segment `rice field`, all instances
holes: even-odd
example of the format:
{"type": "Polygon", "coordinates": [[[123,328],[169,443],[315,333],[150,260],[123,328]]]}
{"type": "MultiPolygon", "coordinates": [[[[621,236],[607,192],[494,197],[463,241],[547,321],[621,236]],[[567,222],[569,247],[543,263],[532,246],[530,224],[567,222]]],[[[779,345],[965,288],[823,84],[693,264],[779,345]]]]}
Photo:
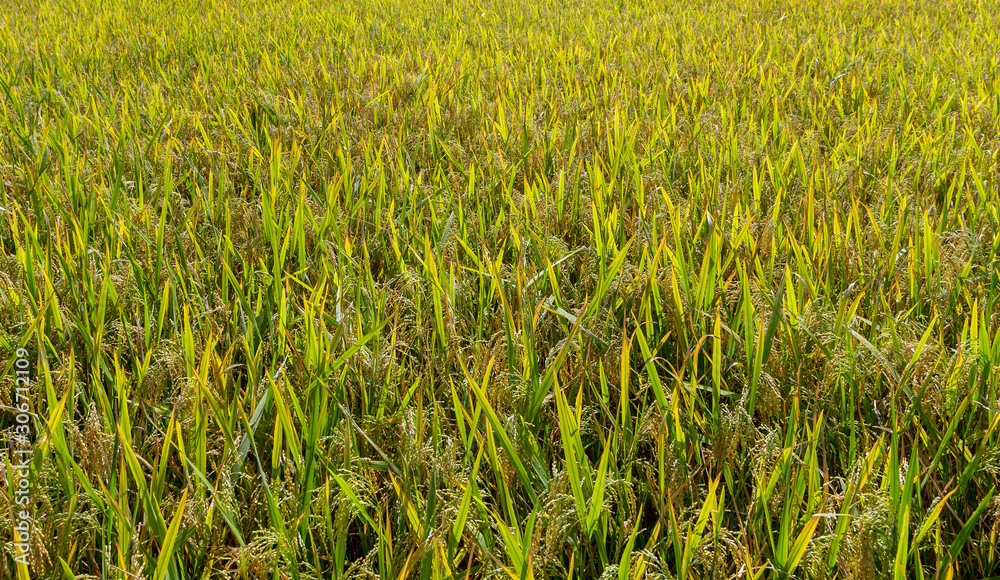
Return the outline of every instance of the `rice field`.
{"type": "Polygon", "coordinates": [[[0,579],[502,579],[939,579],[1000,577],[1000,370],[1000,10],[980,0],[554,0],[548,3],[474,0],[122,0],[0,0],[0,547],[0,579]]]}

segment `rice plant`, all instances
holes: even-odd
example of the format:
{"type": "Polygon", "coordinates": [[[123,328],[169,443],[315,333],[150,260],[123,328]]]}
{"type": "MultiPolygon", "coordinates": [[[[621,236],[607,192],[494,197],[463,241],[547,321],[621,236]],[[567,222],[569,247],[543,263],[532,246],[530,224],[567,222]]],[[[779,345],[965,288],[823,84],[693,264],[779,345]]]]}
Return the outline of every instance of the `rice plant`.
{"type": "Polygon", "coordinates": [[[0,1],[0,429],[4,451],[0,477],[0,578],[105,579],[559,578],[934,579],[1000,577],[1000,400],[1000,12],[985,0],[755,0],[532,2],[465,0],[0,1]]]}

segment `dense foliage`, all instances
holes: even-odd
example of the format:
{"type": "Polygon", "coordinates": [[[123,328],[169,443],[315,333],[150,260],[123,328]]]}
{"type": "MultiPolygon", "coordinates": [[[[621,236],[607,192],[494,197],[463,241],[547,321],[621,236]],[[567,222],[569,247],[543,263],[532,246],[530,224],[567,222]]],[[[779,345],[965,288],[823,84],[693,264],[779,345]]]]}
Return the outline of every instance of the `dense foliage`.
{"type": "MultiPolygon", "coordinates": [[[[30,578],[241,578],[977,578],[999,575],[1000,363],[1000,15],[988,0],[850,0],[617,0],[530,2],[471,0],[1,1],[0,10],[0,340],[3,356],[0,425],[8,452],[16,448],[14,353],[24,347],[31,363],[30,578]]],[[[14,559],[15,490],[22,484],[9,452],[0,479],[0,578],[30,577],[14,559]]]]}

